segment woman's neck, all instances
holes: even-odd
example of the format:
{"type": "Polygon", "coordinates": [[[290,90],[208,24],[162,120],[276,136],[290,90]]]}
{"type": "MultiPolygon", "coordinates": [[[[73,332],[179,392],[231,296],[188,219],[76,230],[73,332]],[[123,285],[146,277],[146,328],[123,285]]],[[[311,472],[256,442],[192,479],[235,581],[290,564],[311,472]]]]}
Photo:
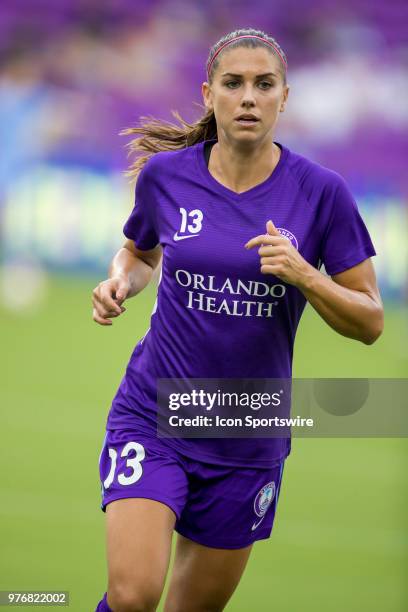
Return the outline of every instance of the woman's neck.
{"type": "Polygon", "coordinates": [[[226,187],[238,193],[246,191],[263,182],[271,175],[279,161],[281,153],[280,148],[270,140],[263,146],[257,146],[256,148],[244,147],[239,148],[233,147],[228,143],[224,143],[219,141],[212,147],[208,167],[209,171],[215,179],[226,187]]]}

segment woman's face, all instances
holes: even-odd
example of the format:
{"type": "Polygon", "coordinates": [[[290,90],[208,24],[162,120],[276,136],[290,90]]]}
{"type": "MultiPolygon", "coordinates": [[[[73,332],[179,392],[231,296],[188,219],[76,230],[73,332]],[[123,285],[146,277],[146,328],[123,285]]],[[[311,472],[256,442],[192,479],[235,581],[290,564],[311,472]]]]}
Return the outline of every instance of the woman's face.
{"type": "Polygon", "coordinates": [[[256,144],[267,138],[273,140],[273,133],[280,112],[283,112],[288,95],[289,89],[284,83],[280,61],[275,54],[263,48],[251,48],[240,47],[225,51],[220,54],[219,63],[213,74],[213,84],[203,83],[202,90],[204,101],[207,109],[213,108],[216,120],[219,140],[224,139],[236,144],[250,143],[256,144]],[[248,121],[238,118],[244,114],[250,114],[255,116],[256,120],[248,121]]]}

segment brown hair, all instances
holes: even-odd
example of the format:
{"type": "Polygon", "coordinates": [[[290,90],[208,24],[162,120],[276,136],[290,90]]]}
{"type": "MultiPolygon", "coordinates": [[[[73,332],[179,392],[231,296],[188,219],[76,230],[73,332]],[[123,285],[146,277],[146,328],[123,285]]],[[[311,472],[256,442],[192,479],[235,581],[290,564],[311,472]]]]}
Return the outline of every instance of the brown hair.
{"type": "MultiPolygon", "coordinates": [[[[180,125],[150,117],[140,117],[140,127],[127,128],[119,133],[123,135],[138,135],[126,145],[131,156],[136,153],[137,157],[125,174],[135,180],[141,169],[148,159],[154,154],[161,151],[169,151],[182,149],[203,141],[217,139],[217,126],[213,110],[207,110],[204,115],[194,123],[189,123],[182,118],[177,111],[171,111],[173,116],[179,121],[180,125]]],[[[224,36],[211,48],[206,65],[209,84],[213,82],[213,75],[219,64],[219,58],[224,51],[219,52],[220,48],[236,37],[247,36],[246,38],[240,38],[226,45],[227,49],[239,47],[255,48],[260,47],[266,48],[279,59],[284,84],[286,84],[286,56],[276,40],[262,31],[253,29],[239,29],[224,36]],[[277,49],[277,53],[273,51],[271,44],[277,49]],[[265,39],[270,44],[262,42],[261,38],[265,39]]]]}

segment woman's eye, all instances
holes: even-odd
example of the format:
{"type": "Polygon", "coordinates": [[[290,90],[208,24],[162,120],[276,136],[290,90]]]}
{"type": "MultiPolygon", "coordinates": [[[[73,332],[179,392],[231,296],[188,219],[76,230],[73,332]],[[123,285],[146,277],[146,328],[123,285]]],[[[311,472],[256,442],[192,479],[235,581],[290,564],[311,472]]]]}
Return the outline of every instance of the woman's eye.
{"type": "MultiPolygon", "coordinates": [[[[273,86],[271,82],[265,81],[263,81],[258,83],[258,85],[262,90],[266,90],[272,87],[273,86]]],[[[225,83],[225,86],[231,89],[235,89],[236,88],[240,85],[240,81],[229,81],[225,83]]]]}

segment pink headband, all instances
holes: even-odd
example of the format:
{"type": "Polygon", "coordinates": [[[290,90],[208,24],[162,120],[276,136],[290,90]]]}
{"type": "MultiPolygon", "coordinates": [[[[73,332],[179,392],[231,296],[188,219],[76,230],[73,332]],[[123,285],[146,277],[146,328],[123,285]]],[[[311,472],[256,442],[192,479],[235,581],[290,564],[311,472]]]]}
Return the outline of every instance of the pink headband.
{"type": "Polygon", "coordinates": [[[221,45],[212,58],[209,64],[208,69],[208,77],[211,70],[212,65],[214,61],[218,55],[226,46],[235,41],[244,38],[255,38],[260,40],[272,47],[275,53],[278,55],[286,69],[287,69],[287,63],[282,54],[274,43],[262,37],[255,35],[241,35],[236,37],[229,40],[222,45],[221,45]]]}

